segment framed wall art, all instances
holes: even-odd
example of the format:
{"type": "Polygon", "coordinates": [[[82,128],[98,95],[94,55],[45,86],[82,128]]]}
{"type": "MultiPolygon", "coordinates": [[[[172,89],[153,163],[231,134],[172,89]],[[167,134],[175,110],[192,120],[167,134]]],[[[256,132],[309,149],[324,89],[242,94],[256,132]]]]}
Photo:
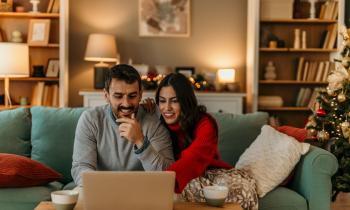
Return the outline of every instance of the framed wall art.
{"type": "Polygon", "coordinates": [[[139,0],[139,35],[143,37],[190,37],[190,0],[179,0],[175,1],[171,0],[139,0]]]}
{"type": "Polygon", "coordinates": [[[28,39],[28,45],[33,46],[44,46],[48,45],[50,28],[50,19],[31,19],[29,24],[28,39]]]}
{"type": "Polygon", "coordinates": [[[46,73],[46,77],[58,77],[59,75],[59,59],[49,59],[48,62],[46,73]]]}

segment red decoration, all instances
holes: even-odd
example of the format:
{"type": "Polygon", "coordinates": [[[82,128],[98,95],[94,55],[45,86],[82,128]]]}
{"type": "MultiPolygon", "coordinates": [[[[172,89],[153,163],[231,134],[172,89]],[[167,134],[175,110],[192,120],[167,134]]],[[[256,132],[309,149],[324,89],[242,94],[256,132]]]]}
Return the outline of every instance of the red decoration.
{"type": "Polygon", "coordinates": [[[322,117],[324,117],[326,115],[326,111],[323,109],[321,108],[316,111],[317,116],[322,117]]]}

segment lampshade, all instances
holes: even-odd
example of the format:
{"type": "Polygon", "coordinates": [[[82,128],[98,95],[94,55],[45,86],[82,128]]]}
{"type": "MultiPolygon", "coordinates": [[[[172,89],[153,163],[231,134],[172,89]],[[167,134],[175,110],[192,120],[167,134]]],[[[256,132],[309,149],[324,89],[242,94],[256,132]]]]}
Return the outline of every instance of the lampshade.
{"type": "Polygon", "coordinates": [[[230,68],[231,69],[219,69],[217,72],[218,82],[221,83],[234,83],[235,81],[235,70],[230,68]]]}
{"type": "Polygon", "coordinates": [[[86,61],[107,62],[116,62],[117,60],[117,48],[114,36],[113,35],[105,34],[90,34],[88,40],[86,49],[85,54],[85,59],[86,61]]]}
{"type": "Polygon", "coordinates": [[[17,43],[12,43],[0,42],[0,76],[3,77],[22,77],[29,76],[29,50],[27,44],[17,43]]]}

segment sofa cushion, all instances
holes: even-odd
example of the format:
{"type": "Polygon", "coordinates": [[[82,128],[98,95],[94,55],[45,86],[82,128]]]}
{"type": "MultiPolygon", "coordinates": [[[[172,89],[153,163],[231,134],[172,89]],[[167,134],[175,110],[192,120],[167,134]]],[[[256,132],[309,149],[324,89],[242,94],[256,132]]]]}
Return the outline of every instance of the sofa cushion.
{"type": "Polygon", "coordinates": [[[215,118],[218,124],[219,128],[219,151],[221,159],[230,164],[233,165],[236,163],[240,156],[244,151],[254,140],[259,134],[262,126],[267,123],[268,119],[268,114],[263,112],[257,112],[253,113],[241,115],[224,113],[216,113],[212,114],[215,118]]]}
{"type": "Polygon", "coordinates": [[[61,181],[64,183],[68,183],[72,181],[71,173],[72,161],[72,156],[75,132],[77,122],[81,114],[86,108],[58,108],[36,107],[31,108],[32,118],[32,151],[31,155],[33,159],[43,163],[57,171],[63,175],[63,179],[61,181]]]}
{"type": "Polygon", "coordinates": [[[20,188],[0,188],[0,209],[5,210],[25,210],[34,209],[41,201],[50,200],[51,198],[50,196],[51,192],[62,189],[62,184],[58,182],[52,182],[47,185],[34,187],[20,188]]]}
{"type": "Polygon", "coordinates": [[[288,176],[300,159],[301,155],[305,154],[308,152],[310,145],[305,143],[300,143],[294,138],[279,132],[270,126],[264,125],[261,130],[260,134],[256,139],[242,155],[236,165],[237,169],[243,169],[249,171],[251,176],[256,180],[257,186],[257,190],[259,197],[263,197],[266,193],[270,191],[280,184],[288,176]]]}
{"type": "Polygon", "coordinates": [[[276,130],[285,134],[293,137],[300,142],[304,142],[307,137],[307,130],[304,128],[298,128],[290,126],[281,126],[276,128],[276,130]]]}
{"type": "Polygon", "coordinates": [[[275,189],[266,194],[263,198],[259,199],[259,210],[279,210],[283,209],[288,210],[308,210],[307,202],[304,197],[303,197],[296,192],[284,187],[279,187],[275,189]]]}
{"type": "Polygon", "coordinates": [[[28,109],[24,108],[17,108],[19,109],[1,111],[0,114],[0,153],[8,153],[20,155],[30,157],[30,133],[31,129],[30,114],[28,109]]]}
{"type": "Polygon", "coordinates": [[[0,153],[0,187],[27,187],[41,185],[60,179],[62,176],[55,171],[39,162],[30,159],[30,158],[12,154],[0,153]]]}

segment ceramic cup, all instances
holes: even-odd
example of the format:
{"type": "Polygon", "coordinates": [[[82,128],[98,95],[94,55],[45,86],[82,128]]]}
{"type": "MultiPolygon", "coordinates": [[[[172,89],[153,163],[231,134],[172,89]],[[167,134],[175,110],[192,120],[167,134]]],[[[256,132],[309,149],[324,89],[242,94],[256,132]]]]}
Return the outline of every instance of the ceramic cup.
{"type": "Polygon", "coordinates": [[[73,210],[77,202],[79,193],[77,191],[67,190],[62,190],[58,191],[55,191],[51,193],[51,198],[56,210],[73,210]]]}
{"type": "Polygon", "coordinates": [[[223,206],[225,203],[225,199],[227,198],[228,192],[228,188],[225,186],[207,186],[203,188],[203,190],[204,196],[208,205],[212,206],[219,207],[223,206]]]}

